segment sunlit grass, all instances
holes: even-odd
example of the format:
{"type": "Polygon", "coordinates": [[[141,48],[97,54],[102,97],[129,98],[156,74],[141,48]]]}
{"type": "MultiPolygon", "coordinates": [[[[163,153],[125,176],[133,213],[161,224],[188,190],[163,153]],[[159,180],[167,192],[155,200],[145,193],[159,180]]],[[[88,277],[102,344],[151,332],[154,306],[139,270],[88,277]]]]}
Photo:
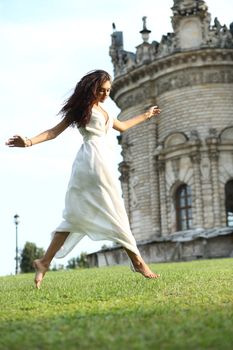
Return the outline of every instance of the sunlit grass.
{"type": "Polygon", "coordinates": [[[172,263],[152,265],[153,270],[161,274],[160,280],[148,280],[137,274],[133,274],[128,267],[112,267],[97,269],[89,269],[72,271],[50,272],[46,275],[44,282],[40,290],[35,290],[33,284],[33,274],[27,274],[0,278],[0,300],[1,304],[0,327],[0,349],[8,350],[23,349],[102,349],[144,349],[233,349],[233,258],[216,260],[198,261],[182,263],[172,263]]]}

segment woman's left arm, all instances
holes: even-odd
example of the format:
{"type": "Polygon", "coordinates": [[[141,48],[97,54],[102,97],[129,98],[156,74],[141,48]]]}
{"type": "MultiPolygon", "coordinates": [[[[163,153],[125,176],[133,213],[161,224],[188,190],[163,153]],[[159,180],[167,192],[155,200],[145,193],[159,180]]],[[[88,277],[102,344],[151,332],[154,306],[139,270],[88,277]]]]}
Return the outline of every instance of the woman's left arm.
{"type": "Polygon", "coordinates": [[[129,119],[125,121],[120,121],[116,119],[115,119],[113,124],[113,128],[118,131],[123,132],[134,126],[135,126],[149,119],[151,119],[151,117],[158,115],[162,111],[157,107],[159,106],[151,106],[146,112],[135,117],[129,119]]]}

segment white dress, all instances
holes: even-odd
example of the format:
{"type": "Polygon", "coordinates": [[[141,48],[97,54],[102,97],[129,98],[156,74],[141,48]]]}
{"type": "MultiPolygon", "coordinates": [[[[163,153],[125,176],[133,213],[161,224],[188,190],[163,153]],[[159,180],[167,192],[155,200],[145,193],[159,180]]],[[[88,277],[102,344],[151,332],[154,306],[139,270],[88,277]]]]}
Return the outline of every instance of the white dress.
{"type": "Polygon", "coordinates": [[[53,233],[58,232],[70,232],[63,246],[56,254],[56,258],[61,258],[67,255],[82,238],[86,235],[93,240],[109,240],[117,243],[138,255],[140,254],[130,228],[128,219],[120,189],[119,182],[116,175],[114,160],[114,150],[109,145],[108,134],[113,125],[113,120],[110,115],[107,123],[103,114],[93,107],[90,121],[85,128],[78,128],[83,138],[83,143],[74,161],[71,175],[66,194],[65,203],[65,208],[63,212],[63,220],[53,233]]]}

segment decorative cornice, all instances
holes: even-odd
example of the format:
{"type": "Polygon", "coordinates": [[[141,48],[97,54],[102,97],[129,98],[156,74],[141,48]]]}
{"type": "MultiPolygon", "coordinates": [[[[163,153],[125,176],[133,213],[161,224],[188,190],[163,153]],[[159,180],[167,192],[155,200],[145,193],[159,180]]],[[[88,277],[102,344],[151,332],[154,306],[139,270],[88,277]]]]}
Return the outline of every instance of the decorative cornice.
{"type": "Polygon", "coordinates": [[[151,64],[140,67],[129,73],[116,78],[113,82],[111,96],[120,108],[123,109],[136,105],[143,100],[151,99],[165,92],[189,86],[193,86],[202,84],[221,83],[233,84],[233,49],[209,49],[207,50],[198,50],[182,53],[177,53],[171,56],[152,62],[151,64]]]}
{"type": "MultiPolygon", "coordinates": [[[[122,32],[114,31],[112,35],[112,43],[110,47],[109,53],[111,57],[114,68],[114,72],[115,78],[123,76],[141,67],[152,63],[160,59],[168,57],[178,52],[184,53],[191,50],[210,49],[233,49],[233,23],[229,29],[226,25],[222,25],[217,18],[213,19],[215,24],[211,25],[211,15],[207,12],[208,8],[203,0],[178,0],[174,1],[172,21],[174,32],[168,33],[162,36],[160,43],[156,41],[147,42],[148,38],[144,38],[142,44],[137,45],[135,53],[124,50],[123,45],[123,36],[122,32]]],[[[151,32],[146,29],[143,30],[147,33],[151,32]]]]}
{"type": "MultiPolygon", "coordinates": [[[[192,135],[195,130],[191,131],[190,138],[186,141],[179,144],[175,144],[167,146],[165,141],[167,137],[161,142],[154,152],[154,159],[157,165],[161,161],[167,161],[189,156],[192,162],[200,162],[200,155],[204,152],[208,152],[210,158],[216,160],[218,159],[219,155],[222,151],[229,152],[233,152],[233,139],[228,141],[224,142],[220,139],[219,135],[216,129],[209,129],[209,135],[204,139],[202,141],[196,133],[195,137],[192,135]]],[[[172,133],[176,136],[177,131],[172,133]]],[[[227,128],[223,129],[227,131],[227,128]]],[[[229,129],[232,127],[228,127],[229,129]]]]}
{"type": "Polygon", "coordinates": [[[201,142],[199,142],[195,144],[194,145],[192,141],[187,141],[186,143],[175,146],[170,147],[166,148],[161,148],[159,152],[157,152],[158,161],[159,160],[171,160],[176,158],[193,155],[199,153],[201,148],[201,142]]]}
{"type": "Polygon", "coordinates": [[[157,92],[157,96],[169,91],[197,85],[207,84],[228,83],[233,83],[233,70],[229,67],[224,66],[216,68],[217,67],[203,67],[198,69],[191,67],[183,71],[175,72],[168,75],[170,76],[166,76],[159,78],[156,82],[157,92]]]}
{"type": "Polygon", "coordinates": [[[174,0],[174,5],[172,8],[174,17],[175,16],[185,16],[196,15],[201,13],[206,13],[208,9],[207,5],[206,5],[204,0],[174,0]]]}

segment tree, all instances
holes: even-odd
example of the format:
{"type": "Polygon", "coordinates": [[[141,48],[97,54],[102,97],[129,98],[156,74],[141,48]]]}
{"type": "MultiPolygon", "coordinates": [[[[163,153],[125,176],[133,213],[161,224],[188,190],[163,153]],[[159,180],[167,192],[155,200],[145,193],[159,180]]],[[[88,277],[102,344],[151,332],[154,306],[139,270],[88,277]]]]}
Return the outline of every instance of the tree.
{"type": "Polygon", "coordinates": [[[83,252],[80,255],[79,259],[78,257],[78,266],[81,268],[88,268],[89,266],[89,264],[87,258],[87,253],[83,252]]]}
{"type": "Polygon", "coordinates": [[[71,269],[75,269],[79,267],[82,268],[88,268],[89,266],[89,264],[87,258],[87,253],[83,252],[82,252],[79,257],[75,258],[71,258],[67,263],[67,264],[66,268],[71,269]]]}
{"type": "Polygon", "coordinates": [[[75,257],[71,258],[72,259],[68,260],[66,268],[69,269],[74,269],[78,267],[78,258],[73,258],[75,257]]]}
{"type": "Polygon", "coordinates": [[[59,264],[53,263],[53,264],[50,268],[51,271],[55,271],[64,270],[64,265],[63,264],[59,264]]]}
{"type": "Polygon", "coordinates": [[[33,261],[36,259],[40,258],[44,253],[44,249],[42,248],[38,248],[35,243],[30,242],[26,242],[23,249],[21,253],[20,260],[20,265],[21,271],[22,273],[33,272],[34,270],[33,265],[33,261]]]}

